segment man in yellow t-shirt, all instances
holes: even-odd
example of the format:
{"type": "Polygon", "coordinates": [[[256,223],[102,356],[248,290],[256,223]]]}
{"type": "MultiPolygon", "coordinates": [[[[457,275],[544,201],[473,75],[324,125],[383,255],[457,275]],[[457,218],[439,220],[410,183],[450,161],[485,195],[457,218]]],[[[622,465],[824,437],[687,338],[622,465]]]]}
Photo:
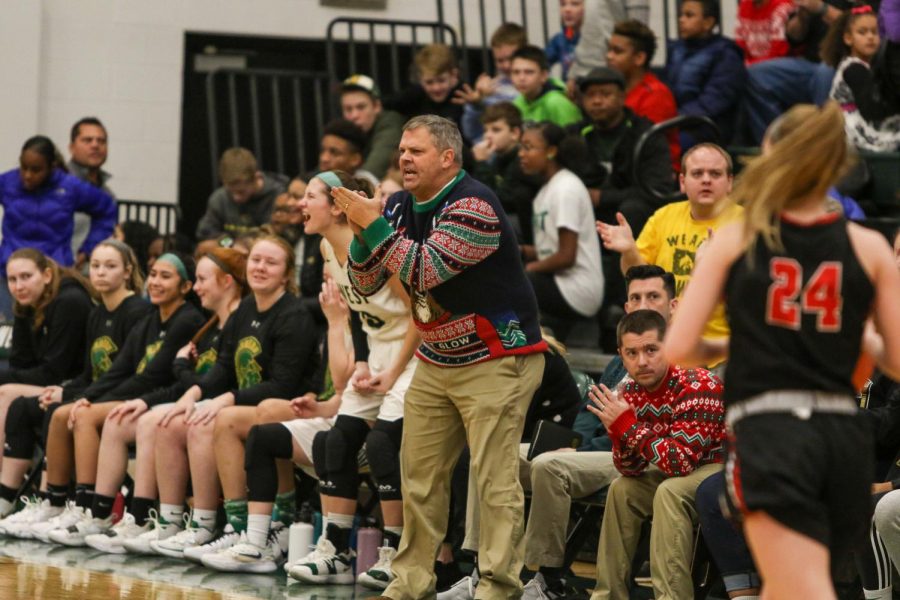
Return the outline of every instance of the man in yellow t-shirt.
{"type": "MultiPolygon", "coordinates": [[[[679,178],[681,191],[689,198],[685,201],[673,203],[660,208],[650,218],[635,241],[630,226],[621,214],[617,214],[618,226],[598,222],[597,227],[606,248],[621,253],[621,267],[623,272],[634,265],[655,264],[675,275],[677,296],[681,296],[693,270],[698,249],[721,225],[742,218],[743,209],[728,198],[733,182],[732,161],[727,152],[715,144],[699,144],[683,155],[681,173],[679,178]]],[[[704,336],[714,338],[728,337],[729,330],[723,304],[719,303],[706,326],[704,336]]]]}

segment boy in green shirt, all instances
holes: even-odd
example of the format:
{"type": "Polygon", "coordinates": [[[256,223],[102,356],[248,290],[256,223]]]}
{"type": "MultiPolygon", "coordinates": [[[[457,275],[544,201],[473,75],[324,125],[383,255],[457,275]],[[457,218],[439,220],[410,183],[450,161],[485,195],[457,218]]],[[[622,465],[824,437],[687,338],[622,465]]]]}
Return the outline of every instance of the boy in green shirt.
{"type": "Polygon", "coordinates": [[[582,117],[580,109],[565,96],[549,79],[549,66],[543,50],[536,46],[528,45],[521,48],[513,54],[511,77],[514,85],[520,94],[513,102],[522,114],[523,121],[548,121],[563,127],[580,121],[582,117]]]}

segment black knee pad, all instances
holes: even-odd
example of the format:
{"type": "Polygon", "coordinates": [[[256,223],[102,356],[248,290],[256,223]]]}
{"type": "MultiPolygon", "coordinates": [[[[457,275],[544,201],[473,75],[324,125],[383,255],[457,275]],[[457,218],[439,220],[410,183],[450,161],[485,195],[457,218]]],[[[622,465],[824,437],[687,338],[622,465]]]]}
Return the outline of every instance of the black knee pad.
{"type": "Polygon", "coordinates": [[[402,435],[402,420],[391,422],[378,420],[366,438],[366,453],[372,475],[377,487],[380,500],[402,500],[401,492],[400,469],[399,461],[400,439],[402,435]]]}
{"type": "Polygon", "coordinates": [[[269,502],[274,501],[277,491],[277,477],[276,458],[289,458],[292,452],[292,441],[290,432],[279,423],[251,426],[245,445],[245,469],[247,474],[248,500],[260,502],[269,502]]]}
{"type": "Polygon", "coordinates": [[[327,462],[326,458],[327,454],[327,440],[329,431],[320,431],[314,436],[312,446],[312,456],[308,458],[311,458],[316,475],[320,482],[326,479],[327,475],[327,462]]]}
{"type": "Polygon", "coordinates": [[[327,434],[325,447],[326,469],[325,478],[320,480],[320,487],[326,495],[351,499],[357,499],[359,482],[358,473],[358,453],[364,443],[369,430],[368,424],[361,418],[339,415],[334,426],[327,434]]]}
{"type": "Polygon", "coordinates": [[[41,410],[38,397],[23,397],[16,398],[9,406],[5,424],[5,440],[4,456],[17,459],[32,459],[34,449],[39,440],[37,430],[41,427],[44,417],[44,411],[41,410]]]}

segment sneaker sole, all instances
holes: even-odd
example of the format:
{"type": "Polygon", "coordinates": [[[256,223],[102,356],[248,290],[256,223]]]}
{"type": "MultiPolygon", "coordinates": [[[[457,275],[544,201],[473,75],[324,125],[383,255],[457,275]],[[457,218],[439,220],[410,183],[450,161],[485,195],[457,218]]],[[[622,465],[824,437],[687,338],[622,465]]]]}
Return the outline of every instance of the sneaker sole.
{"type": "Polygon", "coordinates": [[[211,557],[206,560],[202,561],[203,566],[222,572],[247,573],[262,574],[275,572],[278,567],[274,562],[244,563],[217,564],[211,557]]]}
{"type": "Polygon", "coordinates": [[[180,551],[167,548],[155,542],[151,542],[150,545],[151,552],[160,555],[172,558],[181,559],[185,558],[183,550],[180,551]]]}
{"type": "Polygon", "coordinates": [[[385,590],[389,585],[391,581],[385,582],[367,575],[367,573],[362,573],[357,579],[358,584],[368,589],[377,590],[385,590]]]}
{"type": "Polygon", "coordinates": [[[301,582],[319,584],[352,585],[355,583],[353,573],[349,572],[341,574],[332,574],[316,575],[306,572],[296,572],[292,569],[288,575],[301,582]]]}
{"type": "Polygon", "coordinates": [[[85,543],[87,546],[104,553],[111,554],[117,554],[121,555],[128,554],[128,552],[122,545],[112,546],[103,544],[86,538],[85,543]]]}

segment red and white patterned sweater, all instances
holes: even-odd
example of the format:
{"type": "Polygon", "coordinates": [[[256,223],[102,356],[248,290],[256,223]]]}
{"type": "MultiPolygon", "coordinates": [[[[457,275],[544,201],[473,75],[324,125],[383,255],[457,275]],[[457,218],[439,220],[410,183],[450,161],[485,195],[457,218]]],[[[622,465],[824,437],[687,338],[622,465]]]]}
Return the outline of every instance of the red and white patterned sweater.
{"type": "Polygon", "coordinates": [[[637,476],[653,464],[668,476],[683,476],[706,464],[723,462],[722,443],[725,437],[725,409],[722,401],[723,385],[717,377],[705,369],[683,369],[677,366],[670,366],[663,383],[652,393],[630,379],[619,389],[619,393],[633,408],[617,417],[609,429],[615,466],[625,476],[637,476]]]}

